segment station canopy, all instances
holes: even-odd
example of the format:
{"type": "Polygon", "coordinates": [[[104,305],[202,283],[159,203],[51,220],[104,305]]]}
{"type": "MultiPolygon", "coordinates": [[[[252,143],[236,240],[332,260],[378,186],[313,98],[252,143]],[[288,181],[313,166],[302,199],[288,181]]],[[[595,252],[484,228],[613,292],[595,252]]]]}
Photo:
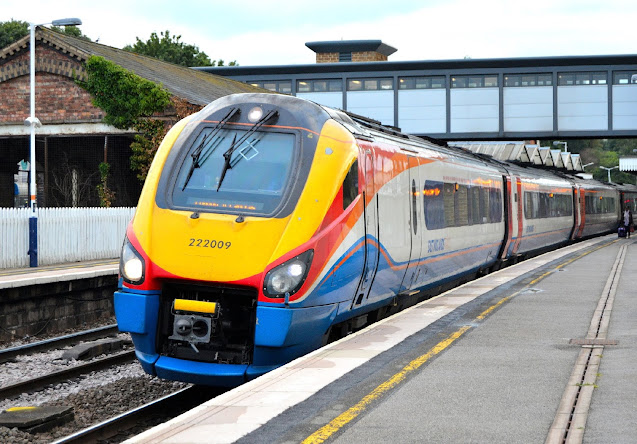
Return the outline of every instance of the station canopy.
{"type": "MultiPolygon", "coordinates": [[[[557,149],[553,149],[524,141],[496,142],[498,141],[486,142],[464,142],[448,142],[448,145],[463,148],[478,153],[490,156],[497,160],[532,164],[538,166],[552,167],[569,171],[578,172],[583,172],[582,162],[579,154],[568,153],[557,149]]],[[[637,157],[634,163],[637,169],[637,157]]]]}

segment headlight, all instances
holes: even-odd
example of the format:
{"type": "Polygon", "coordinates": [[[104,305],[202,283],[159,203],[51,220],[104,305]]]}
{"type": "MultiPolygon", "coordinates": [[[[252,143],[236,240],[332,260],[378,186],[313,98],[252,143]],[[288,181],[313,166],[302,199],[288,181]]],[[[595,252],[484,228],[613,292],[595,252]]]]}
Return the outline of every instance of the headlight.
{"type": "Polygon", "coordinates": [[[309,250],[276,267],[268,272],[265,278],[264,293],[267,297],[276,298],[283,297],[286,293],[290,295],[295,293],[299,290],[306,278],[313,258],[313,250],[309,250]]]}
{"type": "Polygon", "coordinates": [[[142,283],[144,279],[145,264],[141,256],[133,247],[128,238],[125,238],[120,257],[120,273],[125,282],[138,285],[142,283]]]}

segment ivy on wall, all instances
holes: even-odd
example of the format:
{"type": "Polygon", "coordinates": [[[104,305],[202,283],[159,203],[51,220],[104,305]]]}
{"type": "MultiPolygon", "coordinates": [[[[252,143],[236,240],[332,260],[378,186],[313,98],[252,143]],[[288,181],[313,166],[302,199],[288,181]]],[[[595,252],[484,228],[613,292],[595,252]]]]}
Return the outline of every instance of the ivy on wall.
{"type": "Polygon", "coordinates": [[[100,176],[100,183],[97,187],[98,195],[100,199],[100,205],[103,207],[111,207],[115,199],[115,192],[108,187],[107,180],[110,168],[110,164],[103,162],[98,165],[100,176]]]}
{"type": "Polygon", "coordinates": [[[131,169],[137,172],[137,178],[144,181],[158,147],[173,122],[163,119],[153,118],[153,115],[164,114],[168,110],[178,121],[201,108],[172,96],[162,86],[141,77],[102,57],[91,56],[86,63],[87,80],[77,82],[92,95],[93,104],[105,112],[104,122],[120,129],[132,129],[137,132],[131,145],[131,169]]]}
{"type": "Polygon", "coordinates": [[[140,120],[162,111],[170,104],[170,94],[162,87],[137,75],[102,57],[91,56],[86,63],[87,81],[79,82],[92,96],[94,105],[105,111],[104,122],[120,129],[136,128],[140,120]]]}

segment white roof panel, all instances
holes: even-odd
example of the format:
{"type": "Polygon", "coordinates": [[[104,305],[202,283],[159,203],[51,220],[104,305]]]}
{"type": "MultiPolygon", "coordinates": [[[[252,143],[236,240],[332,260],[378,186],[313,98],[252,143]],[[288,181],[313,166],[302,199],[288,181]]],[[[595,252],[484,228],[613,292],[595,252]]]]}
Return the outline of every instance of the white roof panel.
{"type": "Polygon", "coordinates": [[[622,171],[637,171],[637,158],[629,157],[624,157],[619,159],[619,170],[622,171]]]}

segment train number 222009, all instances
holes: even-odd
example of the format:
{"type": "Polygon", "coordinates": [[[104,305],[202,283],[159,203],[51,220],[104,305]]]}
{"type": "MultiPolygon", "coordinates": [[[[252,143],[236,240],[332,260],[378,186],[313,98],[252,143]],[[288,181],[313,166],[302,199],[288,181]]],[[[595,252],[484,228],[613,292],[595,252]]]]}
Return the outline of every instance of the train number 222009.
{"type": "Polygon", "coordinates": [[[200,239],[190,238],[189,247],[215,248],[218,249],[229,249],[231,246],[231,242],[222,240],[218,240],[200,239]]]}

